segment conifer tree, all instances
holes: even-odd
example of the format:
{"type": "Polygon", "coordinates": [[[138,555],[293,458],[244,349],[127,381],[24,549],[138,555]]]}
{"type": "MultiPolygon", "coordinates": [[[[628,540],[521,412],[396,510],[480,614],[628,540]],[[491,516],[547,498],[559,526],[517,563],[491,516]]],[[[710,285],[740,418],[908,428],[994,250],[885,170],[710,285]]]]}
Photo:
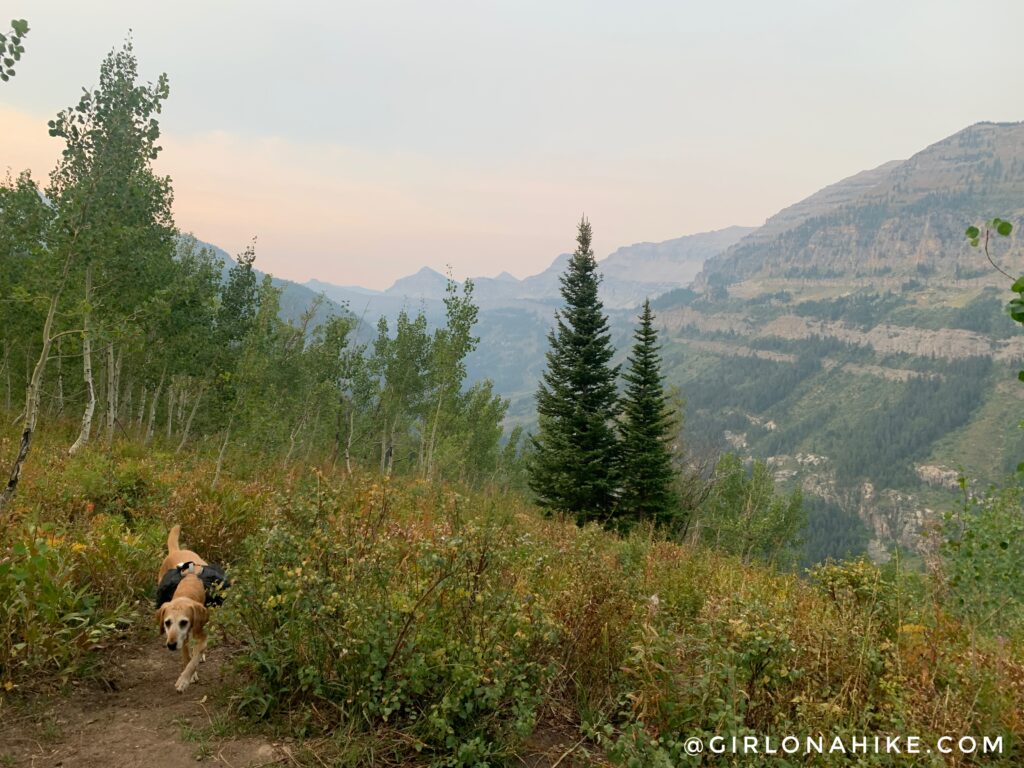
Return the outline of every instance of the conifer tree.
{"type": "Polygon", "coordinates": [[[591,245],[591,225],[584,217],[578,227],[577,248],[561,278],[561,293],[566,305],[555,315],[556,325],[550,333],[547,367],[537,391],[539,431],[533,441],[535,449],[530,468],[530,486],[537,495],[539,504],[550,511],[575,515],[578,525],[593,520],[609,523],[615,507],[619,474],[619,447],[614,425],[617,409],[616,379],[619,367],[610,364],[613,353],[608,324],[598,293],[600,278],[591,245]]]}
{"type": "Polygon", "coordinates": [[[621,425],[623,473],[622,497],[615,516],[622,527],[647,519],[662,526],[671,524],[680,511],[680,499],[674,486],[675,470],[672,463],[671,440],[676,421],[665,392],[656,331],[653,326],[653,316],[649,300],[644,303],[639,325],[634,334],[635,344],[629,360],[629,370],[625,376],[626,386],[622,406],[624,418],[621,425]]]}

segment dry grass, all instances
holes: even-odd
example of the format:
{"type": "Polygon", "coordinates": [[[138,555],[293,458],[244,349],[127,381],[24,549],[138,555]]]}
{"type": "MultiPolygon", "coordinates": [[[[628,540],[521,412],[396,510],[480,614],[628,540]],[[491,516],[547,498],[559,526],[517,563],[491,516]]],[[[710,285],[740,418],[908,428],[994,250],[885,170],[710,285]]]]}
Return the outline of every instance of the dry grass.
{"type": "Polygon", "coordinates": [[[521,498],[403,480],[384,483],[370,474],[346,478],[305,470],[259,479],[229,479],[211,490],[209,464],[125,446],[68,460],[43,439],[0,544],[0,688],[21,696],[90,674],[99,647],[150,621],[146,602],[169,523],[181,522],[186,541],[233,568],[239,583],[221,620],[240,645],[235,710],[250,723],[307,737],[309,747],[343,765],[504,763],[529,753],[532,733],[578,733],[580,753],[618,764],[684,764],[680,739],[694,734],[1003,734],[1012,745],[1024,735],[1024,669],[1021,639],[976,632],[954,617],[926,577],[886,574],[863,562],[823,568],[810,579],[747,566],[720,554],[660,540],[645,530],[625,538],[541,516],[521,498]],[[39,652],[25,650],[26,638],[39,643],[39,652]]]}

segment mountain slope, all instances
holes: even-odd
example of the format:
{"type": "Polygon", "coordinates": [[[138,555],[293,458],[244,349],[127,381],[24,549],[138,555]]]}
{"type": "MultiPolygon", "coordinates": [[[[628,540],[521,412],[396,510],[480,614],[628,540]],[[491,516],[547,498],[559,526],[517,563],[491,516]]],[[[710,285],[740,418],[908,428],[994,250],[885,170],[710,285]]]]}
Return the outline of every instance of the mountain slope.
{"type": "MultiPolygon", "coordinates": [[[[321,291],[315,291],[304,285],[271,276],[272,284],[281,290],[280,305],[282,318],[296,323],[310,307],[320,302],[310,327],[314,327],[332,316],[342,315],[347,311],[344,305],[328,296],[323,296],[321,291]]],[[[222,263],[222,268],[225,279],[228,272],[237,262],[224,250],[216,245],[196,240],[197,245],[201,248],[209,249],[222,263]]],[[[254,268],[257,278],[261,280],[266,273],[254,268]]]]}
{"type": "MultiPolygon", "coordinates": [[[[1024,123],[978,123],[928,147],[904,162],[891,162],[833,185],[770,218],[763,228],[708,262],[698,284],[739,282],[755,278],[888,278],[892,285],[902,278],[936,275],[958,279],[979,276],[979,269],[962,236],[966,223],[1001,215],[1018,218],[1024,209],[1024,123]]],[[[1019,257],[1011,265],[1020,267],[1019,257]]]]}
{"type": "MultiPolygon", "coordinates": [[[[859,518],[870,534],[870,552],[881,560],[894,544],[918,549],[926,526],[955,504],[959,474],[980,485],[1001,481],[1024,456],[1024,432],[1015,428],[1024,409],[1024,389],[1015,378],[1024,358],[1024,332],[1005,313],[1009,282],[964,241],[965,226],[999,215],[1021,224],[1024,219],[1024,124],[981,123],[968,128],[900,162],[892,162],[832,185],[770,218],[762,228],[708,261],[696,283],[704,294],[668,294],[658,302],[669,375],[686,396],[689,441],[769,460],[780,482],[802,484],[807,494],[859,518]]],[[[1014,272],[1024,269],[1015,241],[999,243],[995,258],[1014,272]]]]}

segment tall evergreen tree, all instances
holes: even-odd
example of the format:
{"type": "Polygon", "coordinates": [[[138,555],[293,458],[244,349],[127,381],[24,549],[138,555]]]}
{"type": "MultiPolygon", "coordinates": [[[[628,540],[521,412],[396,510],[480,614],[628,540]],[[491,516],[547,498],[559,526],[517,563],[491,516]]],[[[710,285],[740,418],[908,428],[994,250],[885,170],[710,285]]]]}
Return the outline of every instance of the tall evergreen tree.
{"type": "Polygon", "coordinates": [[[672,463],[671,439],[676,422],[665,391],[656,331],[653,326],[653,315],[649,300],[644,303],[639,325],[634,334],[635,344],[629,360],[629,370],[625,376],[626,388],[623,400],[623,419],[621,427],[623,463],[623,480],[622,497],[616,516],[622,526],[648,519],[659,525],[670,525],[680,512],[680,500],[674,485],[676,472],[672,463]]]}
{"type": "Polygon", "coordinates": [[[600,278],[591,245],[591,225],[584,217],[578,226],[577,247],[561,280],[561,293],[566,305],[555,315],[556,325],[550,333],[547,367],[537,391],[539,431],[533,442],[535,450],[531,463],[530,486],[537,495],[539,504],[551,511],[575,515],[578,525],[590,521],[610,522],[617,500],[619,469],[619,446],[614,424],[617,413],[616,367],[610,364],[613,354],[608,323],[598,293],[600,278]]]}

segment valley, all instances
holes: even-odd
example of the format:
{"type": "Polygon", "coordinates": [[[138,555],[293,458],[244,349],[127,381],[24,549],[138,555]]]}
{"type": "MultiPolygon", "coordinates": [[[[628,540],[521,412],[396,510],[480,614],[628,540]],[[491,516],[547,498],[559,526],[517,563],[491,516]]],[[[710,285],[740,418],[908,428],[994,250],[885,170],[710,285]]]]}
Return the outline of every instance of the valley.
{"type": "MultiPolygon", "coordinates": [[[[1008,284],[962,236],[965,225],[994,213],[1024,215],[1024,124],[977,124],[905,160],[894,161],[839,182],[779,212],[759,228],[736,227],[655,244],[646,243],[620,248],[598,263],[604,276],[601,292],[621,359],[642,298],[653,297],[669,378],[687,404],[684,440],[698,456],[727,450],[769,461],[783,486],[797,483],[831,515],[860,520],[863,550],[884,561],[895,544],[916,553],[927,549],[927,528],[957,503],[961,473],[976,490],[1004,479],[1024,453],[1024,435],[1013,427],[1024,398],[1013,377],[1024,356],[1024,336],[1004,312],[1008,284]]],[[[519,280],[508,274],[474,278],[481,343],[467,361],[470,379],[492,378],[497,392],[511,401],[506,423],[534,427],[534,391],[545,364],[546,336],[558,303],[558,278],[567,257],[563,254],[545,272],[519,280]]],[[[301,297],[314,290],[363,319],[368,339],[377,316],[395,317],[400,310],[423,311],[431,324],[441,319],[444,276],[426,267],[382,292],[312,281],[285,289],[301,297]]],[[[996,256],[1007,271],[1024,269],[1024,258],[1014,240],[996,256]]]]}

